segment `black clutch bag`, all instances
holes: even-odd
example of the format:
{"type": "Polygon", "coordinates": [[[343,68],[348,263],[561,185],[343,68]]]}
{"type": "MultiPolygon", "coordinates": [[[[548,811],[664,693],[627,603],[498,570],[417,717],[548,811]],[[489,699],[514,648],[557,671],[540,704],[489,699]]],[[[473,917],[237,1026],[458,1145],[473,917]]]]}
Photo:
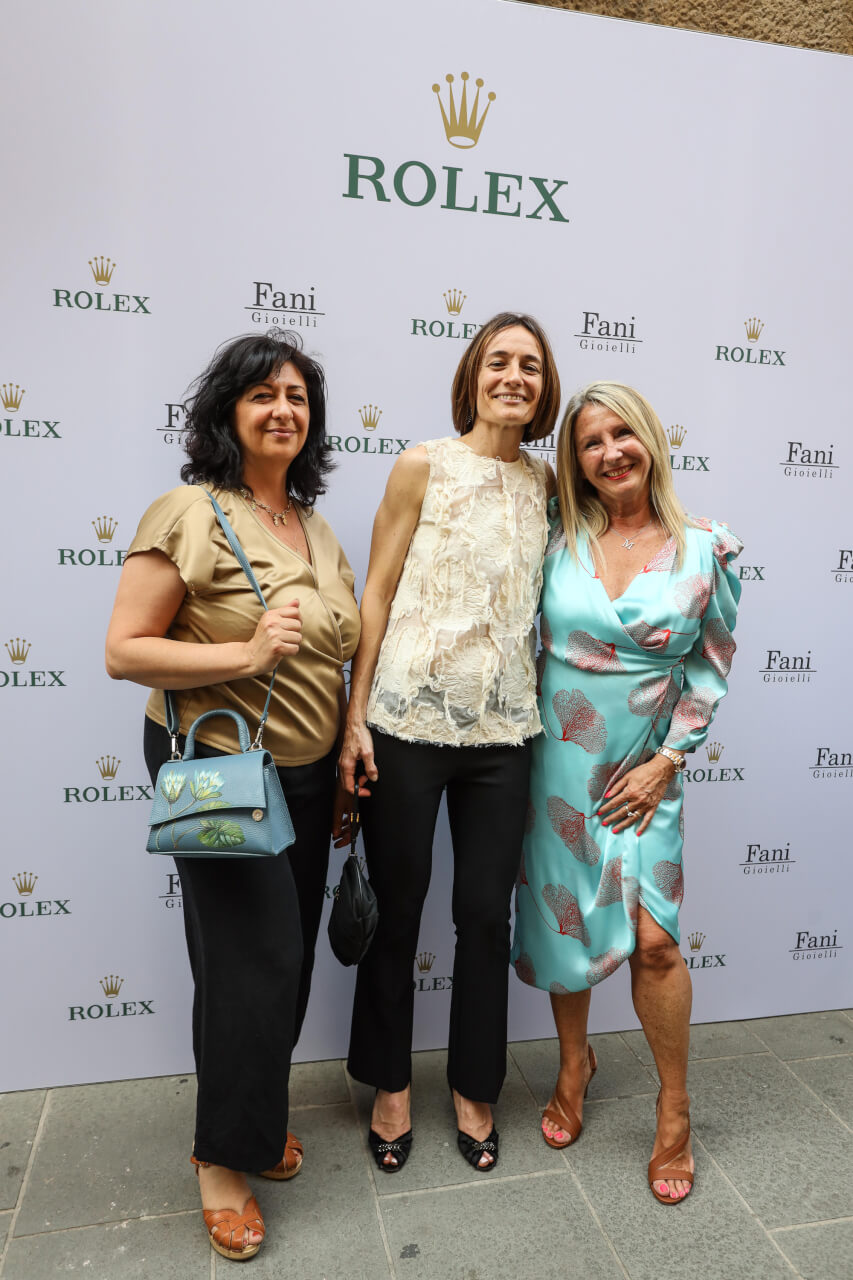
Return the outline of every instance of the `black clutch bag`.
{"type": "Polygon", "coordinates": [[[328,924],[328,935],[332,951],[340,963],[346,966],[357,965],[367,952],[378,924],[378,907],[375,893],[363,872],[356,851],[359,824],[357,788],[352,798],[352,810],[350,816],[350,850],[344,862],[338,892],[333,904],[328,924]]]}

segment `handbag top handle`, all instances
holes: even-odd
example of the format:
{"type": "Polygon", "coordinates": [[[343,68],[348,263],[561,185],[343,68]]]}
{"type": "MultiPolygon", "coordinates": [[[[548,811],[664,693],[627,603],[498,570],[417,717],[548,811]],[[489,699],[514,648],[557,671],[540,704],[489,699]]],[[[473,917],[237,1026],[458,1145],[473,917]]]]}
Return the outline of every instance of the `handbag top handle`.
{"type": "MultiPolygon", "coordinates": [[[[268,609],[262,590],[255,576],[250,563],[230,523],[213,495],[205,489],[220,525],[230,546],[264,609],[268,609]]],[[[171,691],[164,689],[164,695],[167,729],[170,735],[172,749],[171,760],[181,760],[181,755],[178,749],[178,736],[180,728],[180,721],[171,691]]],[[[256,735],[248,750],[261,750],[263,733],[268,716],[269,708],[277,670],[277,666],[273,670],[263,710],[256,735]]]]}
{"type": "Polygon", "coordinates": [[[356,846],[360,823],[358,785],[357,774],[355,780],[354,791],[350,799],[350,847],[349,856],[356,856],[356,846]]]}

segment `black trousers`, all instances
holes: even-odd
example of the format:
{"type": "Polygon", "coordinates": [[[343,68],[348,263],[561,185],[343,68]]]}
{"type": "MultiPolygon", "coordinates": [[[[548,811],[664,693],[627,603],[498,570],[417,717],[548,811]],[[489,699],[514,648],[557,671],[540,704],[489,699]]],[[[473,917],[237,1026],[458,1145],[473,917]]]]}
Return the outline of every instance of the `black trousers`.
{"type": "MultiPolygon", "coordinates": [[[[195,1145],[196,1158],[237,1170],[260,1171],[274,1166],[283,1156],[287,1129],[289,1075],[292,1051],[301,1029],[309,997],[316,941],[325,893],[335,777],[335,752],[315,763],[278,769],[296,835],[296,841],[282,856],[266,858],[175,858],[182,888],[186,938],[194,983],[193,1044],[198,1082],[195,1145]]],[[[146,717],[144,735],[145,760],[153,781],[171,749],[168,732],[146,717]]],[[[195,754],[206,757],[222,753],[197,741],[195,754]]]]}
{"type": "Polygon", "coordinates": [[[356,1079],[394,1093],[410,1082],[414,999],[413,974],[422,909],[429,886],[435,825],[442,792],[446,789],[454,859],[452,912],[456,935],[448,1049],[449,1084],[470,1100],[496,1102],[506,1073],[508,974],[510,947],[509,907],[520,859],[529,785],[529,742],[521,746],[455,747],[406,742],[373,730],[378,779],[362,804],[366,862],[379,907],[379,924],[373,942],[358,971],[347,1069],[356,1079]]]}

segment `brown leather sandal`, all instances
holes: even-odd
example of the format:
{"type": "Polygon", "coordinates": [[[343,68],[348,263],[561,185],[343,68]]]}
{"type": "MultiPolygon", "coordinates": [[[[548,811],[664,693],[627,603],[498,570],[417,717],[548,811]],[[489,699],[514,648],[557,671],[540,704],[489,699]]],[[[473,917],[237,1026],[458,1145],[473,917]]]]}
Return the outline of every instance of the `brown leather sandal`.
{"type": "Polygon", "coordinates": [[[658,1201],[665,1205],[676,1205],[685,1201],[690,1196],[690,1191],[680,1197],[673,1197],[667,1194],[661,1194],[653,1184],[657,1181],[669,1182],[678,1180],[689,1183],[691,1191],[695,1180],[695,1174],[677,1162],[682,1161],[686,1163],[687,1150],[691,1131],[689,1121],[687,1129],[677,1141],[650,1161],[648,1167],[648,1182],[653,1194],[658,1201]]]}
{"type": "MultiPolygon", "coordinates": [[[[576,1142],[582,1130],[582,1122],[577,1116],[573,1109],[555,1090],[556,1107],[549,1106],[543,1111],[542,1119],[547,1120],[569,1134],[568,1140],[558,1141],[541,1129],[543,1140],[553,1149],[563,1149],[576,1142]]],[[[584,1092],[584,1099],[587,1095],[590,1083],[597,1069],[597,1061],[592,1046],[588,1044],[588,1057],[591,1073],[584,1092]]]]}
{"type": "MultiPolygon", "coordinates": [[[[261,1242],[256,1244],[242,1243],[244,1230],[254,1231],[264,1236],[265,1226],[260,1210],[254,1195],[250,1195],[241,1213],[231,1209],[211,1210],[203,1210],[203,1216],[212,1248],[220,1255],[231,1260],[247,1260],[259,1252],[261,1242]],[[235,1248],[235,1236],[240,1246],[235,1248]]],[[[197,1160],[195,1156],[191,1156],[191,1162],[196,1168],[197,1175],[200,1167],[210,1167],[211,1163],[197,1160]]]]}
{"type": "Polygon", "coordinates": [[[304,1150],[301,1141],[288,1131],[284,1155],[281,1161],[274,1168],[260,1173],[263,1177],[275,1180],[289,1180],[298,1174],[302,1166],[304,1150]]]}

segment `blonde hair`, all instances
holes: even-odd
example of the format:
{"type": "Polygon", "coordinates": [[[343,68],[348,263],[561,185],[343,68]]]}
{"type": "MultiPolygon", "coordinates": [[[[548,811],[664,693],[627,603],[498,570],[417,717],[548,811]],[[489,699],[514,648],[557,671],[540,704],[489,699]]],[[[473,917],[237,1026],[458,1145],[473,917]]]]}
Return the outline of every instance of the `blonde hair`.
{"type": "Polygon", "coordinates": [[[632,430],[651,457],[650,486],[650,505],[655,516],[676,543],[677,563],[681,564],[686,543],[685,527],[693,524],[677,497],[672,479],[669,449],[662,425],[650,404],[638,391],[624,384],[599,380],[587,385],[572,396],[563,415],[556,450],[558,499],[568,548],[576,558],[579,532],[586,533],[595,554],[603,559],[598,539],[608,529],[610,521],[606,508],[580,470],[575,445],[575,428],[582,409],[588,405],[599,405],[612,411],[632,430]]]}

